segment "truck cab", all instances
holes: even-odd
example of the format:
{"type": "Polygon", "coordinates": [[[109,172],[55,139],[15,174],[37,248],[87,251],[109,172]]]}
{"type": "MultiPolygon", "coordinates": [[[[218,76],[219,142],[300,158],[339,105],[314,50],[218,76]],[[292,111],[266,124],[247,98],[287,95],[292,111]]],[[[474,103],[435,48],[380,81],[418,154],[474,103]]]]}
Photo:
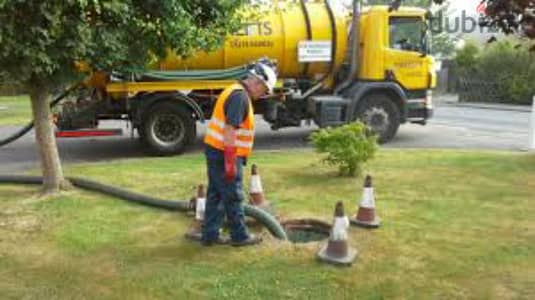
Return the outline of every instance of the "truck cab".
{"type": "Polygon", "coordinates": [[[420,8],[403,7],[394,11],[389,11],[389,6],[375,6],[364,10],[361,22],[361,39],[362,55],[359,61],[361,65],[358,81],[365,83],[384,83],[391,85],[390,98],[397,102],[400,109],[400,123],[410,122],[417,123],[425,123],[432,115],[431,91],[436,85],[436,75],[433,58],[430,54],[430,35],[425,11],[420,8]],[[394,90],[399,90],[393,93],[398,96],[391,95],[394,90]]]}
{"type": "Polygon", "coordinates": [[[425,125],[428,119],[432,117],[433,111],[431,90],[436,86],[436,74],[434,70],[434,61],[430,54],[430,35],[426,11],[420,8],[404,7],[393,11],[387,6],[372,6],[363,9],[359,19],[359,46],[356,52],[358,68],[351,83],[337,95],[328,94],[316,96],[312,98],[316,123],[323,127],[340,125],[357,119],[362,121],[378,135],[380,142],[388,142],[395,136],[400,124],[411,123],[425,125]]]}

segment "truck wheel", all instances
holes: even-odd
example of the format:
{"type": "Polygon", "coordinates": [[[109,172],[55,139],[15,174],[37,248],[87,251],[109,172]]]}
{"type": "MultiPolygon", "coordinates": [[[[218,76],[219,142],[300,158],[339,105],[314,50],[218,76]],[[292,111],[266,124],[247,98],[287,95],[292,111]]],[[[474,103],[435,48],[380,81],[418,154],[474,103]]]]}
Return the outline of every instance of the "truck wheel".
{"type": "Polygon", "coordinates": [[[400,125],[400,112],[398,107],[388,96],[381,94],[371,94],[364,97],[358,105],[355,114],[356,119],[361,121],[371,129],[373,133],[377,135],[379,143],[388,143],[396,134],[400,125]]]}
{"type": "Polygon", "coordinates": [[[177,154],[182,152],[186,146],[190,145],[196,136],[196,132],[195,121],[191,113],[184,107],[175,103],[166,102],[154,105],[148,112],[145,119],[142,123],[142,132],[140,136],[148,147],[151,153],[163,156],[177,154]]]}

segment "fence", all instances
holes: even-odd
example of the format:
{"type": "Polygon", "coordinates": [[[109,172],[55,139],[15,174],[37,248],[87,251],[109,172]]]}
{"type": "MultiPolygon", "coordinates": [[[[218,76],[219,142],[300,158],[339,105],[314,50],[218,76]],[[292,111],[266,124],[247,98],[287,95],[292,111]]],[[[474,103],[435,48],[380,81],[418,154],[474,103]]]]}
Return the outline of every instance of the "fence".
{"type": "Polygon", "coordinates": [[[452,93],[459,94],[459,101],[464,102],[477,102],[498,103],[505,99],[497,82],[490,82],[481,78],[476,72],[469,72],[459,69],[453,60],[446,60],[442,62],[442,67],[437,74],[438,79],[436,91],[438,93],[452,93]]]}
{"type": "Polygon", "coordinates": [[[463,73],[458,77],[457,88],[458,93],[460,102],[474,102],[497,103],[503,103],[506,98],[497,82],[493,82],[483,79],[476,74],[463,73]]]}

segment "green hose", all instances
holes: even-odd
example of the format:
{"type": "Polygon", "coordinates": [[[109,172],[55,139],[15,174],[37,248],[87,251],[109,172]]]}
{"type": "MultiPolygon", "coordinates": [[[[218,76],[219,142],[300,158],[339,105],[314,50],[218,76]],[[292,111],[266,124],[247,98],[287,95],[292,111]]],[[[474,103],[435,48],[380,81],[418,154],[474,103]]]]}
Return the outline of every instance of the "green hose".
{"type": "MultiPolygon", "coordinates": [[[[175,71],[169,70],[164,71],[156,70],[149,70],[131,69],[127,71],[133,74],[136,81],[148,81],[152,80],[165,81],[198,80],[238,80],[244,77],[248,74],[248,66],[245,65],[226,69],[216,70],[202,70],[180,71],[175,71]]],[[[130,78],[122,74],[121,78],[130,78]]]]}
{"type": "Polygon", "coordinates": [[[143,71],[139,70],[133,73],[149,73],[169,75],[184,76],[188,77],[191,76],[195,77],[196,76],[207,76],[221,74],[225,74],[240,73],[247,72],[248,69],[247,66],[238,66],[240,67],[226,68],[228,69],[206,70],[201,70],[179,71],[167,70],[163,71],[159,70],[151,70],[147,71],[143,70],[143,71]]]}
{"type": "MultiPolygon", "coordinates": [[[[67,179],[75,186],[87,190],[101,193],[141,205],[162,209],[174,211],[190,211],[189,201],[173,201],[160,199],[132,192],[86,179],[73,177],[67,179]]],[[[271,215],[263,210],[253,206],[248,205],[244,205],[244,211],[245,215],[254,218],[260,223],[264,225],[273,236],[281,240],[287,240],[287,235],[282,225],[271,215]]],[[[42,177],[34,176],[0,175],[0,183],[11,184],[42,184],[42,177]]]]}

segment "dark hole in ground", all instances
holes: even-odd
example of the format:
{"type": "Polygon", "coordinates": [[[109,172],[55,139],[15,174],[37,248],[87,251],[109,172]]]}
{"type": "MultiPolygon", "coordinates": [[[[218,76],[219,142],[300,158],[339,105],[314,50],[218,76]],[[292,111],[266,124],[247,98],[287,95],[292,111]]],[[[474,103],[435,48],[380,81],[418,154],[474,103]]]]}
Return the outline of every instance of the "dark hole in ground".
{"type": "Polygon", "coordinates": [[[320,220],[310,219],[295,219],[284,221],[282,224],[284,227],[287,234],[289,240],[294,243],[305,243],[317,241],[322,241],[327,239],[330,235],[331,225],[327,223],[320,220]]]}

